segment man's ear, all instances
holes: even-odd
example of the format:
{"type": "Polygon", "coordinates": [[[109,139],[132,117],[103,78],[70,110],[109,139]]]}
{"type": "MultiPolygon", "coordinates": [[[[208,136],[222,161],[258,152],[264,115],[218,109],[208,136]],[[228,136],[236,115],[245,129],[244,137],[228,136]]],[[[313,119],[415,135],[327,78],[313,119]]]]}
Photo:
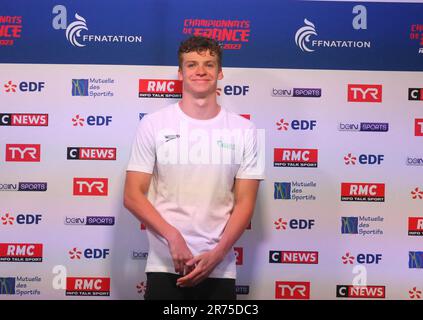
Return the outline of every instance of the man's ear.
{"type": "Polygon", "coordinates": [[[182,81],[183,79],[182,70],[180,67],[178,70],[178,80],[182,81]]]}
{"type": "Polygon", "coordinates": [[[222,68],[219,68],[218,74],[218,78],[216,79],[221,80],[224,78],[224,77],[222,68]]]}

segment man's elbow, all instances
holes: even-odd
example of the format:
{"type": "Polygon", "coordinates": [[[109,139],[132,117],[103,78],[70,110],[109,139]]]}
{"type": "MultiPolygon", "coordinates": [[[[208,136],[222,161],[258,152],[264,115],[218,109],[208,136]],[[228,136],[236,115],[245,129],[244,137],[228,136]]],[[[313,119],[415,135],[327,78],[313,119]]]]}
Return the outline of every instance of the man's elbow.
{"type": "Polygon", "coordinates": [[[123,204],[125,208],[131,211],[138,205],[141,203],[144,203],[144,198],[145,200],[146,196],[145,194],[141,192],[137,192],[131,191],[132,192],[126,191],[124,193],[123,200],[123,204]]]}
{"type": "Polygon", "coordinates": [[[125,192],[124,195],[123,200],[123,204],[125,208],[131,211],[131,210],[133,207],[134,199],[133,201],[133,196],[132,196],[127,192],[125,192]]]}

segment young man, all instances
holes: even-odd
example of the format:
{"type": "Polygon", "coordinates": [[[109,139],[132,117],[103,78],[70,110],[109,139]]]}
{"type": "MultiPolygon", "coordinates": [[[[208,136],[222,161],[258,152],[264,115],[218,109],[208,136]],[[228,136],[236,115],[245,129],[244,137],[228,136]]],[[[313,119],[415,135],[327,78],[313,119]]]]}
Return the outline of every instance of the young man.
{"type": "Polygon", "coordinates": [[[263,167],[258,162],[257,137],[254,125],[242,117],[225,109],[218,104],[216,96],[217,82],[223,78],[221,63],[222,50],[218,43],[208,38],[193,36],[181,43],[179,50],[179,65],[178,76],[183,84],[183,96],[181,101],[147,115],[140,122],[127,169],[124,196],[124,206],[146,225],[150,248],[146,267],[147,281],[146,300],[161,299],[236,299],[235,286],[236,270],[234,253],[232,247],[242,234],[252,218],[259,182],[263,177],[263,167]]]}

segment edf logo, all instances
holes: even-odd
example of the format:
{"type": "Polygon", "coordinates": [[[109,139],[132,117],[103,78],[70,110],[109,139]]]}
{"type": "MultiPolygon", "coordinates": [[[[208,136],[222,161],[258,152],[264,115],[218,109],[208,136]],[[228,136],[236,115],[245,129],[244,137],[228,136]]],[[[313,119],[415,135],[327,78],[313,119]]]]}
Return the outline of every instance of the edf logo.
{"type": "Polygon", "coordinates": [[[364,154],[362,154],[357,157],[351,153],[348,153],[348,154],[344,156],[344,163],[347,165],[355,165],[358,160],[359,165],[360,164],[365,165],[380,165],[384,159],[384,155],[364,154]]]}
{"type": "MultiPolygon", "coordinates": [[[[224,94],[230,96],[241,96],[239,95],[246,96],[249,91],[249,86],[228,85],[226,85],[223,90],[224,94]]],[[[220,96],[221,94],[222,89],[221,88],[217,88],[217,95],[220,96]]]]}
{"type": "Polygon", "coordinates": [[[0,224],[5,225],[14,225],[15,223],[20,225],[25,224],[29,225],[33,224],[37,224],[36,225],[40,223],[42,219],[42,215],[40,214],[18,214],[15,219],[15,217],[9,213],[6,213],[0,217],[0,224]]]}
{"type": "Polygon", "coordinates": [[[304,131],[308,130],[312,131],[317,125],[317,121],[315,120],[294,120],[290,122],[287,120],[283,118],[282,118],[277,122],[276,123],[277,129],[281,131],[288,131],[291,126],[292,130],[296,130],[304,131]]]}
{"type": "Polygon", "coordinates": [[[86,248],[83,252],[78,249],[79,248],[74,247],[68,252],[69,254],[70,259],[74,260],[75,259],[81,259],[81,254],[86,259],[106,259],[107,257],[110,253],[110,249],[86,248]]]}
{"type": "Polygon", "coordinates": [[[361,253],[359,254],[355,257],[348,252],[343,256],[342,255],[342,260],[343,264],[354,264],[355,259],[356,260],[358,264],[379,264],[382,259],[382,254],[369,254],[361,253]]]}
{"type": "Polygon", "coordinates": [[[313,219],[292,219],[288,221],[285,221],[281,218],[280,218],[274,222],[275,228],[278,230],[285,230],[289,227],[291,229],[295,230],[300,229],[298,230],[311,229],[315,224],[315,220],[313,219]]]}
{"type": "Polygon", "coordinates": [[[72,118],[73,127],[74,126],[84,126],[85,124],[89,126],[109,126],[112,121],[112,116],[109,116],[91,115],[85,118],[77,114],[76,116],[72,118]]]}
{"type": "Polygon", "coordinates": [[[4,84],[5,92],[11,92],[15,93],[17,90],[21,92],[41,92],[45,87],[45,82],[29,82],[23,81],[18,84],[18,85],[12,82],[13,81],[8,81],[5,85],[4,84]]]}

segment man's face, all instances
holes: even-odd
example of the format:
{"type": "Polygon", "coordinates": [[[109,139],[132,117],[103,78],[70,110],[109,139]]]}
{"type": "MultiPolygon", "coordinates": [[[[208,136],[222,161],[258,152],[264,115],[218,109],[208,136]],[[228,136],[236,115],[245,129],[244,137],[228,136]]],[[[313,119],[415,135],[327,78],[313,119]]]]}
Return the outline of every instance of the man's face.
{"type": "Polygon", "coordinates": [[[178,72],[178,78],[183,81],[183,91],[189,93],[198,98],[203,98],[216,93],[217,84],[217,80],[221,80],[223,77],[222,69],[218,67],[217,55],[210,55],[210,51],[206,50],[199,53],[195,51],[182,54],[182,66],[178,72]]]}

